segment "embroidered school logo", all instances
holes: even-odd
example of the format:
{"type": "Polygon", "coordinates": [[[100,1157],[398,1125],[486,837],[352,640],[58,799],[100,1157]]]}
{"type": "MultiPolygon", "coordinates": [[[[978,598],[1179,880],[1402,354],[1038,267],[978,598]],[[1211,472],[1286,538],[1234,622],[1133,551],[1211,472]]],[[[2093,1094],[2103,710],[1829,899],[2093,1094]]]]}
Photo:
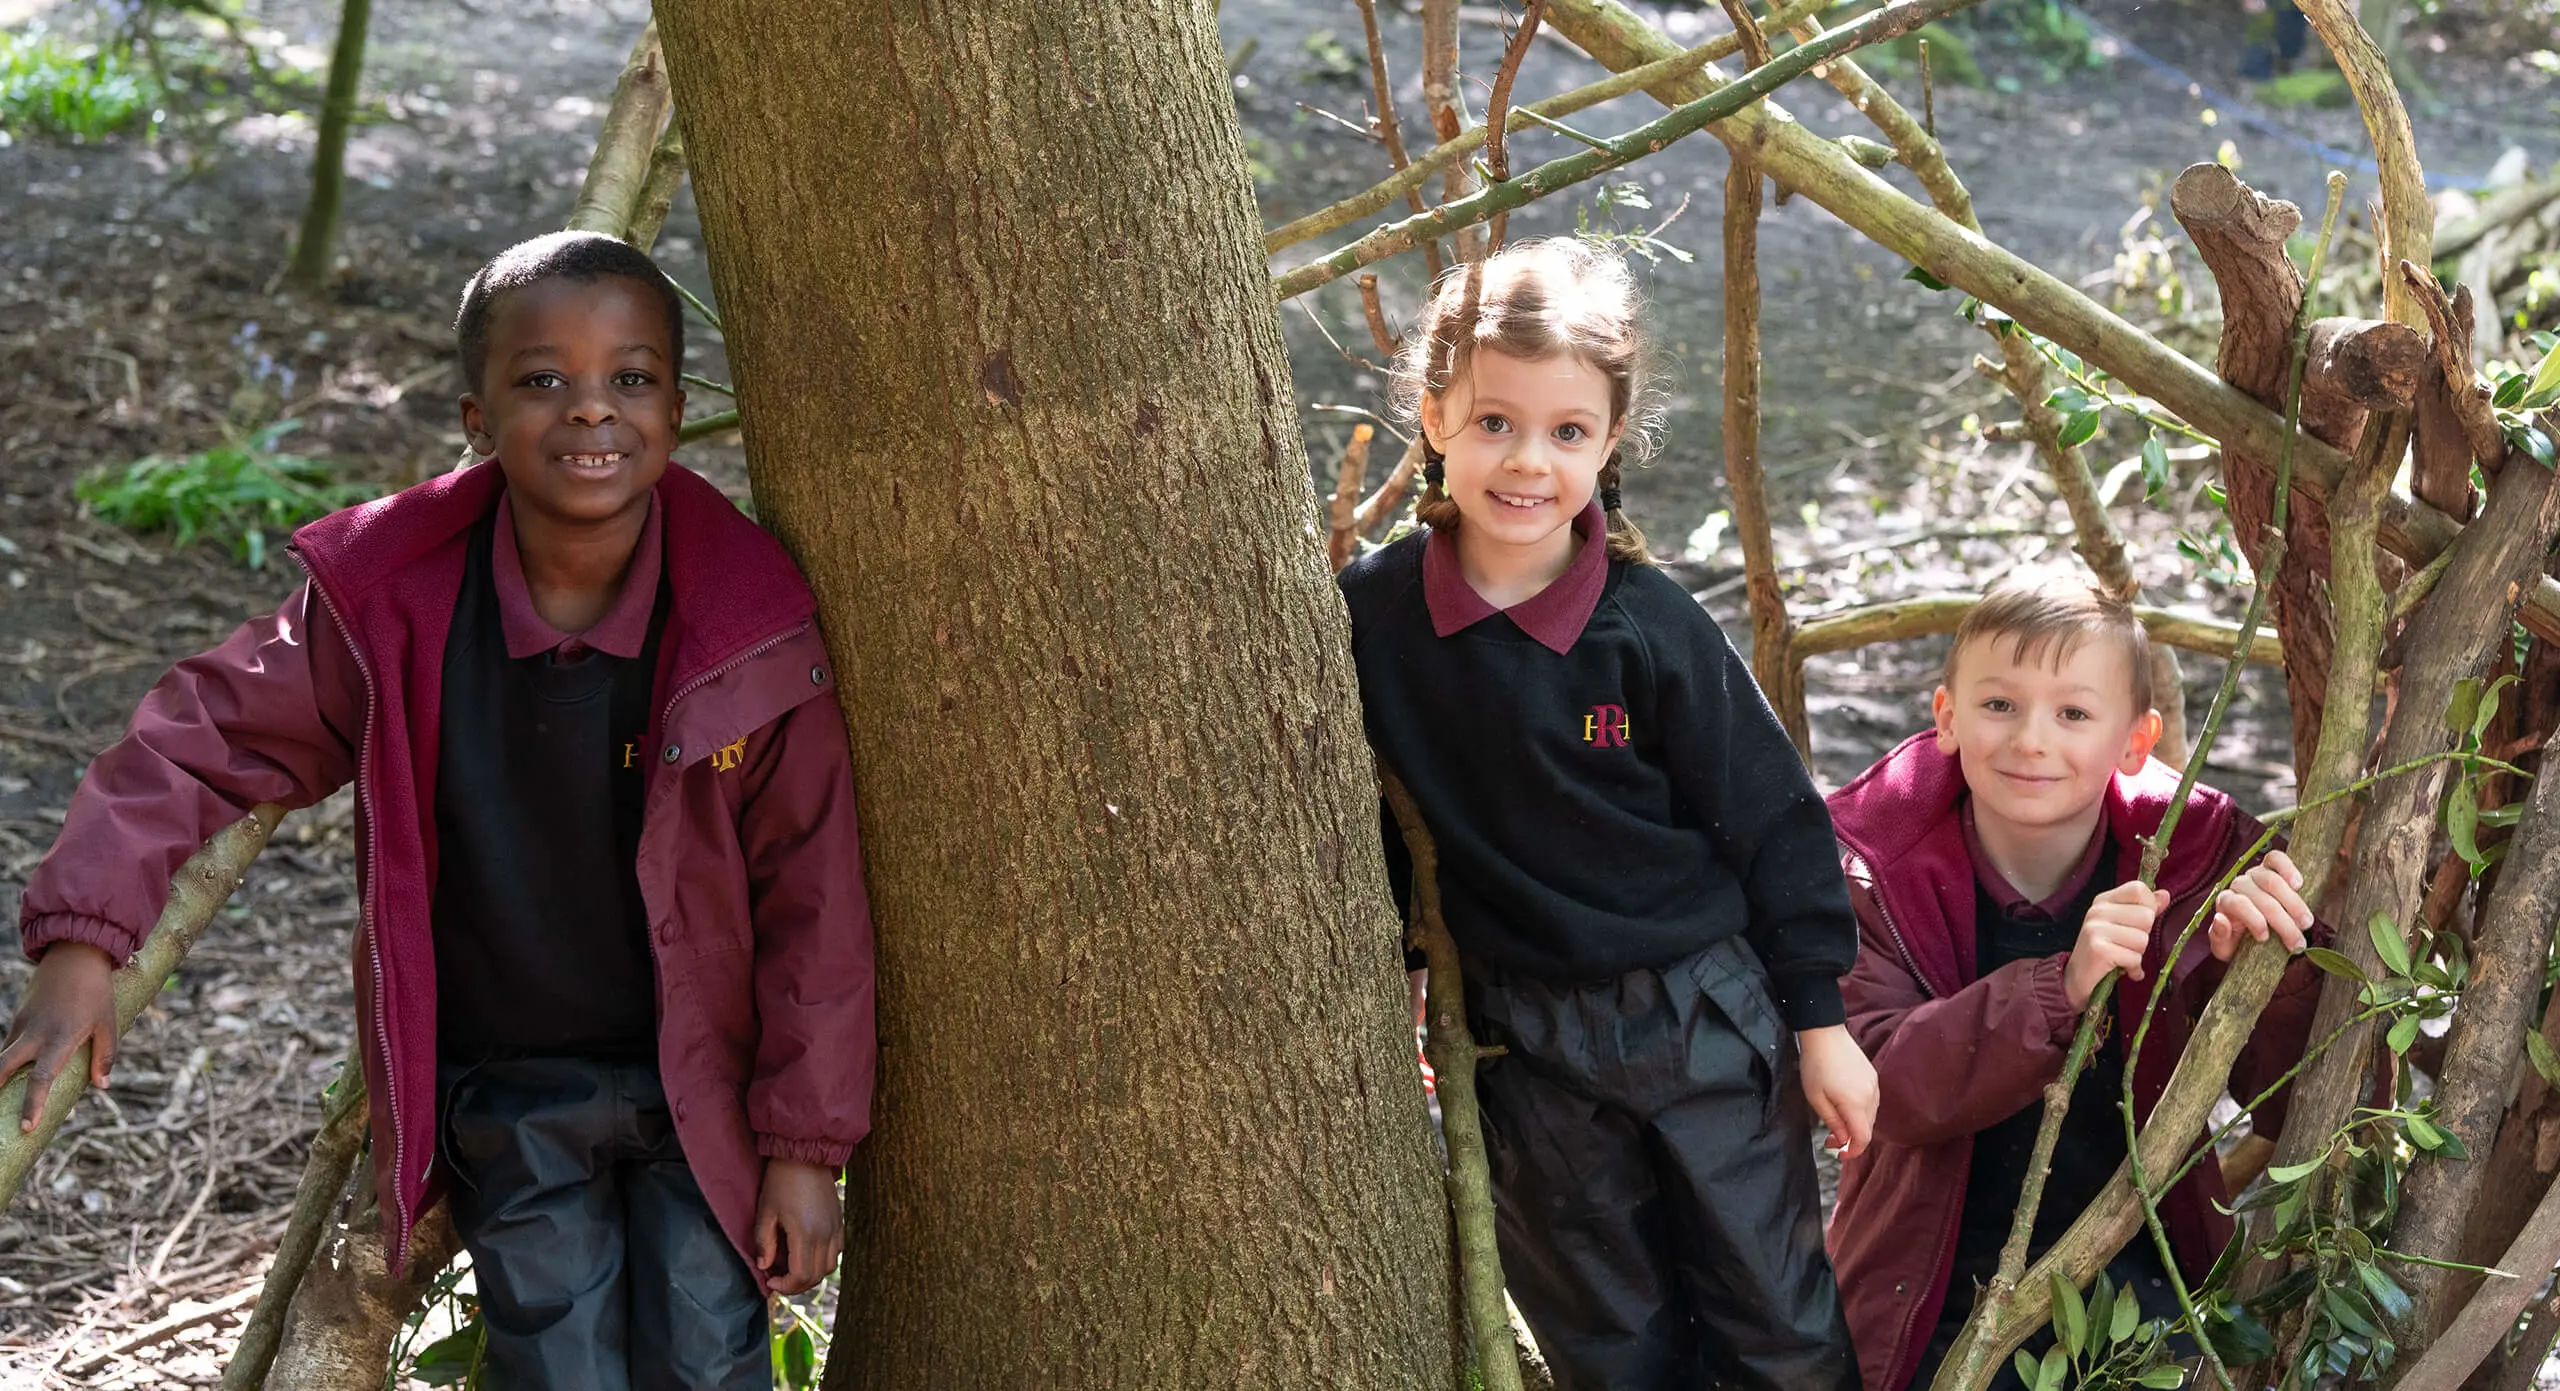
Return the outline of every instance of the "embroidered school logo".
{"type": "Polygon", "coordinates": [[[636,757],[636,743],[627,742],[622,745],[622,753],[621,768],[626,769],[633,767],[636,757]]]}
{"type": "Polygon", "coordinates": [[[1596,705],[1584,718],[1582,737],[1585,743],[1600,747],[1629,747],[1630,732],[1628,716],[1623,707],[1615,704],[1596,705]]]}
{"type": "Polygon", "coordinates": [[[718,749],[715,753],[713,763],[715,771],[728,770],[737,767],[742,760],[746,739],[744,735],[735,741],[718,749]]]}

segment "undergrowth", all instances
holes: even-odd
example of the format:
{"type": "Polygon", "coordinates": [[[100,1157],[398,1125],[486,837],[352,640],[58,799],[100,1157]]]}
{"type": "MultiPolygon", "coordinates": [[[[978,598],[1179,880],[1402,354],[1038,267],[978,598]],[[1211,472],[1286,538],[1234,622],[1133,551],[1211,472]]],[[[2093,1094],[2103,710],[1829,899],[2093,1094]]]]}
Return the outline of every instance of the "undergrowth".
{"type": "Polygon", "coordinates": [[[49,33],[22,32],[0,36],[0,130],[40,132],[75,140],[96,140],[146,118],[156,118],[161,89],[151,74],[134,66],[121,46],[75,45],[49,33]]]}
{"type": "Polygon", "coordinates": [[[381,494],[376,485],[340,480],[335,462],[283,452],[278,444],[302,422],[286,419],[191,455],[152,455],[118,469],[96,469],[75,484],[74,493],[100,521],[139,532],[169,532],[181,547],[202,538],[221,541],[252,568],[263,568],[269,556],[269,539],[306,522],[381,494]]]}

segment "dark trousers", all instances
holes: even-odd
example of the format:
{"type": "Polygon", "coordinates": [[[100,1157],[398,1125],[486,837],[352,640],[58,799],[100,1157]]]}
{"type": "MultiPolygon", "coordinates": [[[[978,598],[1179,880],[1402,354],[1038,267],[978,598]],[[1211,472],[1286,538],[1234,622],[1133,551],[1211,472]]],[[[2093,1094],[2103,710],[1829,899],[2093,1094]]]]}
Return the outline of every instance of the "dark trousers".
{"type": "Polygon", "coordinates": [[[445,1154],[456,1175],[450,1206],[469,1254],[488,1338],[483,1384],[491,1391],[769,1391],[771,1380],[767,1308],[755,1278],[723,1233],[684,1158],[654,1065],[533,1057],[442,1069],[445,1154]]]}
{"type": "Polygon", "coordinates": [[[1736,938],[1676,963],[1589,985],[1553,985],[1468,965],[1469,1014],[1479,1042],[1509,1050],[1481,1066],[1479,1081],[1505,1282],[1563,1391],[1672,1391],[1732,1387],[1763,1391],[1857,1391],[1858,1373],[1824,1245],[1808,1109],[1795,1076],[1792,1038],[1779,1022],[1763,970],[1748,945],[1736,938]]]}

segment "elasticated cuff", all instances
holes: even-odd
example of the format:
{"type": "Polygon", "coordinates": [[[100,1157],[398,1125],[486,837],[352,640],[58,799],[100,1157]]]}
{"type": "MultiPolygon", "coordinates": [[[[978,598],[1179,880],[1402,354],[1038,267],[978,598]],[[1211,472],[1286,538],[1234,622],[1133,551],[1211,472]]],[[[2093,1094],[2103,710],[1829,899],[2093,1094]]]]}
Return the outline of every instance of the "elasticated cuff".
{"type": "Polygon", "coordinates": [[[1837,978],[1818,969],[1813,971],[1772,976],[1779,1014],[1789,1029],[1796,1032],[1845,1024],[1845,1006],[1837,978]]]}
{"type": "Polygon", "coordinates": [[[825,1139],[797,1139],[759,1133],[757,1140],[759,1153],[764,1157],[819,1166],[832,1170],[842,1170],[854,1148],[854,1143],[825,1139]]]}
{"type": "Polygon", "coordinates": [[[29,960],[40,959],[45,950],[57,943],[67,941],[84,943],[106,952],[117,967],[125,964],[136,946],[136,935],[113,922],[81,914],[64,912],[41,915],[22,925],[22,947],[29,960]]]}
{"type": "Polygon", "coordinates": [[[2070,953],[2064,952],[2047,958],[2037,964],[2033,982],[2036,998],[2044,1009],[2050,1036],[2056,1042],[2068,1042],[2076,1033],[2082,1011],[2071,1004],[2064,983],[2070,953]]]}

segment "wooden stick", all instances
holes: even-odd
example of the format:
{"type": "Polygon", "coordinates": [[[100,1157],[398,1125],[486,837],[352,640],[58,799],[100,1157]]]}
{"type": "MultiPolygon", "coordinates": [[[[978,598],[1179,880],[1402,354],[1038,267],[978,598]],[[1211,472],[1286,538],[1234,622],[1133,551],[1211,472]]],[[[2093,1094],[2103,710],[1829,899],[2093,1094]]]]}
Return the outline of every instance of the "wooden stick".
{"type": "MultiPolygon", "coordinates": [[[[1529,0],[1521,20],[1505,49],[1491,91],[1483,127],[1486,131],[1486,165],[1489,179],[1497,184],[1509,178],[1507,135],[1512,91],[1521,63],[1536,37],[1548,0],[1529,0]]],[[[1488,255],[1499,250],[1504,243],[1508,213],[1496,213],[1491,221],[1486,249],[1488,255]]],[[[1729,0],[1729,10],[1739,1],[1729,0]]]]}
{"type": "Polygon", "coordinates": [[[2406,283],[2389,271],[2402,261],[2429,266],[2435,216],[2425,185],[2409,119],[2385,54],[2358,22],[2355,6],[2347,0],[2297,0],[2297,7],[2334,58],[2359,106],[2376,157],[2384,214],[2378,227],[2385,315],[2424,332],[2428,323],[2406,283]]]}
{"type": "MultiPolygon", "coordinates": [[[[1460,84],[1460,8],[1458,0],[1422,0],[1423,92],[1426,110],[1437,140],[1445,145],[1465,131],[1464,96],[1460,84]]],[[[1441,169],[1441,193],[1444,202],[1456,202],[1473,192],[1476,184],[1463,161],[1452,161],[1441,169]]],[[[1461,226],[1448,229],[1457,233],[1454,243],[1458,261],[1465,263],[1481,259],[1482,239],[1461,226]]]]}
{"type": "Polygon", "coordinates": [[[2487,1280],[2435,1342],[2429,1343],[2400,1376],[2393,1391],[2459,1391],[2472,1372],[2515,1326],[2518,1316],[2539,1291],[2539,1275],[2560,1264],[2560,1182],[2555,1182],[2538,1204],[2528,1222],[2502,1255],[2496,1267],[2510,1278],[2487,1280]]]}
{"type": "Polygon", "coordinates": [[[1374,536],[1381,524],[1400,509],[1411,484],[1419,469],[1423,437],[1417,432],[1389,476],[1376,491],[1361,503],[1355,514],[1354,530],[1363,537],[1374,536]]]}
{"type": "MultiPolygon", "coordinates": [[[[219,832],[173,875],[167,908],[131,959],[113,974],[113,989],[118,1032],[122,1035],[158,994],[234,889],[284,813],[276,804],[261,804],[240,820],[219,832]]],[[[14,1125],[0,1125],[0,1212],[4,1212],[43,1151],[88,1085],[91,1049],[85,1044],[71,1054],[55,1078],[34,1130],[22,1132],[14,1125]]],[[[29,1077],[23,1070],[0,1089],[0,1115],[15,1117],[22,1112],[29,1077]]]]}
{"type": "Polygon", "coordinates": [[[200,1307],[170,1314],[134,1330],[103,1347],[62,1364],[59,1370],[70,1375],[83,1376],[99,1371],[115,1360],[166,1341],[178,1334],[229,1315],[255,1299],[259,1293],[259,1286],[248,1286],[200,1307]]]}
{"type": "Polygon", "coordinates": [[[321,1243],[357,1160],[364,1150],[368,1121],[367,1095],[360,1055],[352,1053],[326,1096],[321,1123],[298,1187],[290,1219],[258,1294],[256,1308],[224,1370],[220,1391],[256,1391],[263,1386],[285,1329],[290,1303],[321,1243]]]}
{"type": "MultiPolygon", "coordinates": [[[[1853,649],[1881,642],[1953,632],[1980,597],[1972,595],[1932,595],[1865,606],[1811,617],[1798,628],[1791,646],[1799,657],[1853,649]]],[[[2209,618],[2155,607],[2137,606],[2136,612],[2154,642],[2220,656],[2229,656],[2238,638],[2239,627],[2209,618]]],[[[2248,660],[2280,668],[2283,660],[2277,638],[2262,632],[2252,640],[2248,660]]]]}
{"type": "MultiPolygon", "coordinates": [[[[1402,135],[1402,127],[1374,0],[1355,0],[1363,19],[1364,36],[1370,62],[1374,123],[1389,156],[1392,174],[1401,176],[1411,165],[1402,135]]],[[[1417,176],[1403,192],[1411,211],[1418,215],[1427,209],[1421,189],[1422,179],[1417,176]]],[[[1424,246],[1428,275],[1435,282],[1442,269],[1441,251],[1436,241],[1424,246]]]]}
{"type": "Polygon", "coordinates": [[[1426,1053],[1434,1072],[1448,1154],[1447,1181],[1455,1226],[1462,1300],[1478,1370],[1485,1391],[1521,1391],[1519,1367],[1504,1298],[1488,1166],[1475,1083],[1476,1063],[1490,1052],[1478,1046],[1467,1026],[1461,962],[1441,914],[1435,842],[1407,788],[1381,763],[1380,784],[1412,858],[1411,942],[1424,952],[1428,965],[1426,1053]]]}
{"type": "Polygon", "coordinates": [[[1328,552],[1331,569],[1338,572],[1354,557],[1358,536],[1356,521],[1357,507],[1364,482],[1374,427],[1366,422],[1355,425],[1339,468],[1337,486],[1329,503],[1328,552]]]}

